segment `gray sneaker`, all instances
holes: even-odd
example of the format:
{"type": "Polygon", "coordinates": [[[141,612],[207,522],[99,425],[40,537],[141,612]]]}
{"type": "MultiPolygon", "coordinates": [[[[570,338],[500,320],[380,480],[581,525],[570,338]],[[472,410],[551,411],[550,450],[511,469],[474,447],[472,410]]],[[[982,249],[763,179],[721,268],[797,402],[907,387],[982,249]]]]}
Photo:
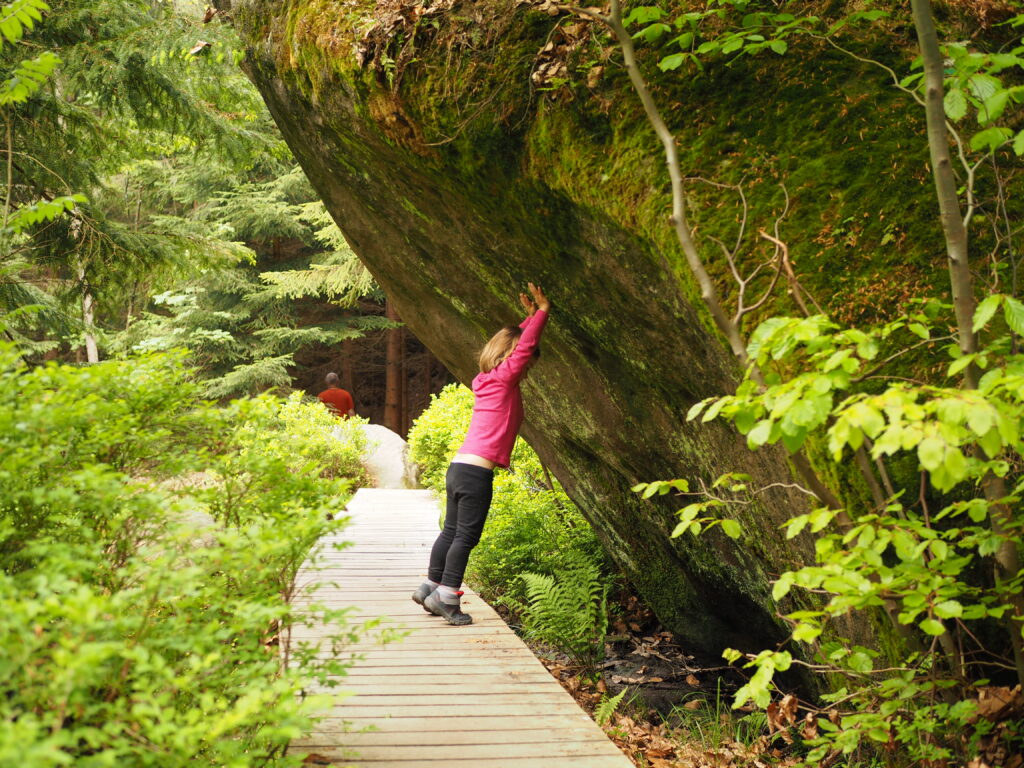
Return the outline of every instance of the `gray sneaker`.
{"type": "MultiPolygon", "coordinates": [[[[462,626],[471,624],[472,620],[471,616],[461,611],[459,603],[450,604],[442,601],[437,591],[433,591],[430,595],[426,597],[423,603],[424,608],[434,614],[443,617],[450,624],[456,626],[462,626]]],[[[457,593],[461,598],[462,592],[457,593]]]]}
{"type": "Polygon", "coordinates": [[[426,611],[431,612],[424,604],[425,600],[436,588],[432,586],[428,583],[424,582],[413,592],[411,597],[414,602],[423,607],[426,611]]]}

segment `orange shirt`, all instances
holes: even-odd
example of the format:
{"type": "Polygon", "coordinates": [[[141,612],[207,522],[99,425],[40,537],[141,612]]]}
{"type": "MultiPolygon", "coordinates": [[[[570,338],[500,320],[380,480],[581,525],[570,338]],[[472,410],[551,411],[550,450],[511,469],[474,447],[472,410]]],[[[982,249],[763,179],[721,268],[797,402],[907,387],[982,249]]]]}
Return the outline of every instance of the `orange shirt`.
{"type": "Polygon", "coordinates": [[[336,387],[332,387],[320,393],[318,397],[327,407],[331,411],[342,418],[347,418],[350,410],[354,410],[354,402],[352,397],[346,390],[336,387]]]}

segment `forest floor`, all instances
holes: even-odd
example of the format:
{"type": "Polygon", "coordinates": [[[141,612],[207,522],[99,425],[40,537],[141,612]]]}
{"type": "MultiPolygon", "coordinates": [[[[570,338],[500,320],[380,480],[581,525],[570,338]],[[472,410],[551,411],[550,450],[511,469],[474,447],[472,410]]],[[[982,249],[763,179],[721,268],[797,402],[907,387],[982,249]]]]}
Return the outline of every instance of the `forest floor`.
{"type": "MultiPolygon", "coordinates": [[[[786,730],[770,733],[766,716],[749,707],[739,710],[731,709],[732,695],[745,681],[737,669],[715,659],[688,652],[635,594],[620,595],[605,647],[605,658],[598,666],[597,675],[589,675],[572,665],[566,656],[551,648],[526,641],[547,669],[592,717],[602,700],[629,689],[603,727],[611,739],[627,754],[638,768],[723,768],[784,766],[798,763],[784,737],[791,736],[786,730]]],[[[503,617],[513,623],[505,611],[503,617]]]]}

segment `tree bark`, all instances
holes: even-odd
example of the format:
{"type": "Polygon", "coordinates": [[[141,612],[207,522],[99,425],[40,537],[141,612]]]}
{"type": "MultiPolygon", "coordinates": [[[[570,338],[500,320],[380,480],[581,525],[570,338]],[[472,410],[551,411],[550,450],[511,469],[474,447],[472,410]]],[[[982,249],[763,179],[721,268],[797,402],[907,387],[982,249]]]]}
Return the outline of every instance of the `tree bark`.
{"type": "Polygon", "coordinates": [[[87,283],[85,266],[83,260],[78,260],[76,265],[77,275],[82,296],[81,300],[83,324],[87,362],[96,364],[99,360],[98,347],[94,331],[94,298],[87,283]]]}
{"type": "MultiPolygon", "coordinates": [[[[403,434],[403,415],[402,411],[403,393],[403,386],[402,377],[404,352],[402,327],[396,327],[387,331],[384,425],[396,433],[403,434]]],[[[386,304],[386,315],[389,320],[400,323],[400,317],[392,302],[388,300],[386,304]]]]}
{"type": "MultiPolygon", "coordinates": [[[[974,295],[968,259],[968,236],[959,205],[956,179],[953,171],[944,108],[944,64],[929,0],[911,0],[913,17],[923,61],[927,131],[932,170],[946,245],[952,293],[958,329],[958,341],[962,355],[977,352],[977,338],[973,331],[974,295]]],[[[1019,554],[1011,537],[1006,534],[1007,524],[1012,522],[1010,509],[997,501],[1008,495],[1002,479],[991,474],[983,480],[984,493],[990,504],[990,522],[993,532],[1003,536],[1004,542],[995,556],[997,583],[1002,583],[1015,577],[1022,567],[1019,554]]],[[[1018,678],[1024,685],[1024,642],[1021,631],[1024,620],[1024,599],[1018,593],[1006,596],[1015,609],[1009,627],[1018,678]]],[[[978,369],[972,364],[964,370],[964,387],[975,389],[978,384],[978,369]]]]}
{"type": "MultiPolygon", "coordinates": [[[[953,170],[944,109],[944,64],[931,11],[930,0],[912,0],[912,11],[923,60],[927,133],[932,170],[946,245],[954,305],[959,331],[959,342],[962,353],[969,354],[976,351],[976,337],[972,330],[974,303],[972,283],[968,260],[968,238],[961,214],[957,192],[957,183],[953,170]]],[[[968,387],[976,387],[976,370],[968,374],[968,387]]]]}

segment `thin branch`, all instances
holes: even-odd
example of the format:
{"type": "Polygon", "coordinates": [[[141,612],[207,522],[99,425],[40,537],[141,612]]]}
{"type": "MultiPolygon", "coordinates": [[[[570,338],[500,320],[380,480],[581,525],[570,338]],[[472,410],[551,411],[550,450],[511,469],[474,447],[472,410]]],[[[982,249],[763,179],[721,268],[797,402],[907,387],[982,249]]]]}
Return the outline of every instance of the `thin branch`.
{"type": "Polygon", "coordinates": [[[930,338],[917,343],[909,347],[904,348],[883,360],[860,376],[855,378],[851,379],[851,383],[859,383],[870,378],[889,363],[905,354],[906,354],[923,346],[943,341],[954,341],[957,337],[950,335],[941,337],[930,338]]]}
{"type": "Polygon", "coordinates": [[[915,90],[902,85],[901,79],[895,71],[883,63],[876,60],[860,56],[845,48],[834,41],[830,36],[817,34],[806,30],[803,31],[814,39],[823,40],[839,51],[861,62],[875,66],[883,70],[889,74],[893,81],[894,86],[901,91],[911,96],[920,106],[925,107],[925,100],[915,90]]]}
{"type": "Polygon", "coordinates": [[[790,262],[788,247],[780,238],[769,234],[762,229],[757,232],[761,237],[775,244],[781,251],[781,263],[790,286],[789,292],[799,306],[806,318],[812,315],[800,294],[805,295],[812,303],[818,314],[825,314],[813,296],[800,285],[790,262]]]}
{"type": "Polygon", "coordinates": [[[2,221],[3,230],[6,230],[9,217],[11,198],[13,186],[13,147],[12,124],[10,115],[5,112],[4,117],[7,152],[6,175],[6,189],[2,221]]]}

